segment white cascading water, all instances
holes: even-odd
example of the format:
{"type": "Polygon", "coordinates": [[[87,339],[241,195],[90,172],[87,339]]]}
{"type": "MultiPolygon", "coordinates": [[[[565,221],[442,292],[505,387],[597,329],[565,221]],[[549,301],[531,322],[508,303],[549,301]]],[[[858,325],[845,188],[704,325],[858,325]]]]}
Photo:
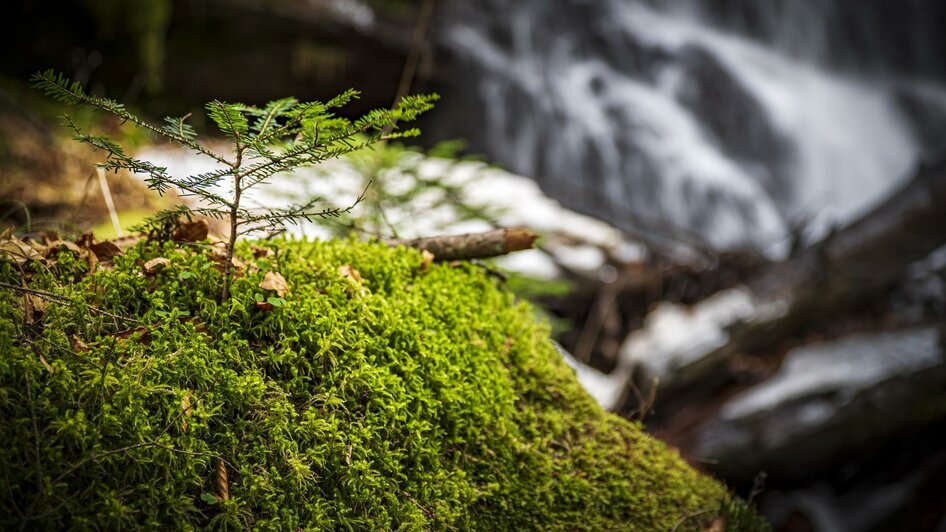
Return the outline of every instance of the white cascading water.
{"type": "MultiPolygon", "coordinates": [[[[672,236],[697,237],[719,247],[753,246],[775,256],[784,253],[790,226],[804,223],[809,238],[816,238],[832,226],[850,219],[881,199],[909,175],[921,154],[921,141],[895,95],[919,84],[908,80],[836,73],[808,58],[787,55],[775,47],[710,26],[691,1],[663,2],[659,8],[634,0],[524,0],[517,2],[481,0],[457,3],[448,13],[443,38],[462,64],[468,93],[465,112],[476,116],[466,130],[450,132],[469,137],[474,148],[513,171],[536,178],[545,191],[568,206],[598,216],[622,228],[672,236]]],[[[942,87],[925,83],[923,88],[944,102],[942,87]]]]}

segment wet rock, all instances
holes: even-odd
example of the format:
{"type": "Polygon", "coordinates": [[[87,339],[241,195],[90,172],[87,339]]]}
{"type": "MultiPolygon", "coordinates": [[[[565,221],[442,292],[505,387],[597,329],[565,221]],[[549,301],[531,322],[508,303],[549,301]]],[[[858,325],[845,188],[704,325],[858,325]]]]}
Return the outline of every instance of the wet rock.
{"type": "Polygon", "coordinates": [[[714,469],[728,478],[746,482],[762,469],[784,481],[802,481],[813,476],[830,464],[841,462],[854,449],[860,452],[895,437],[899,432],[946,415],[946,353],[940,328],[931,326],[892,332],[856,335],[827,343],[797,347],[788,353],[778,373],[770,379],[726,401],[719,410],[718,416],[701,434],[695,452],[700,457],[718,462],[714,469]]]}

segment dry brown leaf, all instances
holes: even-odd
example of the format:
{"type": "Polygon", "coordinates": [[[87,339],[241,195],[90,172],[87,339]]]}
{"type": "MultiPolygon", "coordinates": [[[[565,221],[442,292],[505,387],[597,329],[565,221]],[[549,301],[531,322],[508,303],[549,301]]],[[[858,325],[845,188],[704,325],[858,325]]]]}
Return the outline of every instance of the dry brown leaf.
{"type": "Polygon", "coordinates": [[[251,249],[255,258],[259,258],[268,257],[274,254],[271,249],[262,247],[254,244],[255,245],[251,245],[251,249]]]}
{"type": "Polygon", "coordinates": [[[80,251],[79,258],[81,260],[87,261],[89,265],[90,269],[90,273],[94,273],[96,270],[99,263],[99,260],[95,254],[87,247],[82,247],[80,251]]]}
{"type": "Polygon", "coordinates": [[[93,233],[89,232],[82,235],[77,239],[75,243],[81,248],[89,248],[93,245],[94,241],[93,233]]]}
{"type": "Polygon", "coordinates": [[[726,520],[721,517],[716,517],[712,522],[708,528],[704,529],[704,532],[725,532],[726,528],[726,520]]]}
{"type": "Polygon", "coordinates": [[[88,346],[84,342],[82,339],[76,336],[71,336],[70,342],[72,349],[77,353],[84,353],[90,350],[88,346]]]}
{"type": "Polygon", "coordinates": [[[183,222],[176,226],[172,232],[172,239],[179,242],[182,241],[193,242],[205,240],[208,236],[209,230],[208,223],[204,220],[196,220],[191,222],[183,222]]]}
{"type": "Polygon", "coordinates": [[[421,271],[427,271],[429,267],[435,259],[435,255],[431,252],[425,249],[421,251],[422,256],[421,271]]]}
{"type": "Polygon", "coordinates": [[[275,291],[279,297],[283,297],[289,290],[289,286],[285,279],[277,272],[268,271],[265,275],[263,281],[258,285],[262,289],[275,291]]]}
{"type": "Polygon", "coordinates": [[[170,264],[170,260],[166,258],[162,257],[158,257],[150,260],[144,263],[143,267],[144,271],[147,275],[152,275],[156,273],[156,272],[170,264]]]}
{"type": "Polygon", "coordinates": [[[31,240],[26,243],[32,248],[39,254],[44,257],[48,257],[51,250],[48,246],[38,241],[31,240]]]}
{"type": "Polygon", "coordinates": [[[146,327],[139,327],[128,329],[118,332],[113,335],[116,339],[126,340],[137,334],[139,335],[137,341],[142,344],[150,343],[151,339],[151,335],[150,330],[146,327]]]}
{"type": "Polygon", "coordinates": [[[40,320],[45,313],[48,307],[48,301],[38,296],[30,294],[26,294],[25,298],[27,321],[30,324],[40,320]]]}
{"type": "Polygon", "coordinates": [[[183,396],[181,400],[181,406],[183,414],[181,423],[183,432],[186,432],[188,427],[187,422],[187,418],[192,417],[191,403],[190,398],[192,394],[192,390],[188,389],[183,396]]]}
{"type": "Polygon", "coordinates": [[[348,279],[362,285],[364,281],[359,272],[355,268],[348,264],[339,266],[338,270],[340,275],[344,278],[348,279]]]}
{"type": "Polygon", "coordinates": [[[22,265],[31,260],[43,261],[44,257],[29,245],[18,239],[11,239],[0,241],[0,257],[6,256],[14,261],[17,265],[22,265]]]}
{"type": "Polygon", "coordinates": [[[255,304],[257,308],[258,308],[266,312],[269,312],[275,309],[274,305],[273,305],[267,301],[257,301],[255,304]]]}
{"type": "Polygon", "coordinates": [[[0,232],[0,241],[10,239],[12,236],[14,231],[13,227],[9,227],[4,230],[0,232]]]}
{"type": "Polygon", "coordinates": [[[346,279],[350,285],[348,289],[349,295],[352,296],[356,295],[363,296],[367,293],[367,289],[363,286],[364,280],[356,269],[347,263],[346,265],[339,266],[339,273],[343,279],[346,279]]]}
{"type": "Polygon", "coordinates": [[[41,355],[39,357],[40,361],[45,368],[50,374],[54,373],[54,369],[48,362],[44,357],[45,356],[41,355]]]}
{"type": "Polygon", "coordinates": [[[121,255],[123,252],[116,244],[110,241],[106,241],[91,245],[89,248],[100,261],[110,261],[113,257],[121,255]]]}
{"type": "Polygon", "coordinates": [[[225,461],[219,457],[217,461],[216,474],[217,497],[223,500],[230,500],[230,494],[227,470],[225,461]]]}
{"type": "Polygon", "coordinates": [[[62,240],[51,240],[46,243],[46,250],[45,255],[47,258],[54,253],[59,251],[64,248],[77,254],[80,254],[81,248],[73,242],[62,240]]]}

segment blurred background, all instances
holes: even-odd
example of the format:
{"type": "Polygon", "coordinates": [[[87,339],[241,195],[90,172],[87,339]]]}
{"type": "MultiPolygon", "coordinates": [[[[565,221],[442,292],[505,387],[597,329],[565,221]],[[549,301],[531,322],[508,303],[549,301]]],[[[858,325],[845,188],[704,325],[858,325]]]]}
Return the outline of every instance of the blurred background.
{"type": "MultiPolygon", "coordinates": [[[[344,234],[427,235],[524,224],[543,233],[540,248],[487,265],[507,271],[509,288],[537,303],[585,387],[607,408],[642,423],[690,461],[753,500],[780,531],[946,530],[946,57],[946,2],[933,0],[283,0],[73,0],[9,4],[0,61],[0,223],[27,232],[53,229],[113,236],[167,200],[152,195],[135,176],[96,177],[97,155],[70,141],[56,117],[66,110],[28,87],[29,75],[53,68],[153,120],[190,113],[198,131],[209,131],[201,106],[213,99],[259,104],[285,96],[325,100],[352,86],[363,95],[345,111],[353,116],[391,103],[407,92],[438,92],[443,100],[421,120],[417,146],[393,146],[280,180],[266,190],[261,204],[305,193],[345,198],[374,181],[369,200],[347,225],[297,229],[310,237],[344,234]]],[[[79,122],[117,137],[140,156],[186,174],[204,171],[210,163],[163,146],[120,123],[78,111],[79,122]]]]}

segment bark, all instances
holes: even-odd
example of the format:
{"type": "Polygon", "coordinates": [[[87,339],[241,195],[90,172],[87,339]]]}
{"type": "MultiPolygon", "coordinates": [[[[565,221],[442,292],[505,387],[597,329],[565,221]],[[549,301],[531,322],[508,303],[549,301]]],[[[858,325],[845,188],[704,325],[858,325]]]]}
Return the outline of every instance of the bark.
{"type": "Polygon", "coordinates": [[[495,230],[482,233],[428,237],[406,240],[388,240],[388,244],[394,246],[401,245],[427,251],[433,254],[436,261],[466,260],[489,258],[531,248],[539,236],[528,229],[515,228],[495,230]]]}

